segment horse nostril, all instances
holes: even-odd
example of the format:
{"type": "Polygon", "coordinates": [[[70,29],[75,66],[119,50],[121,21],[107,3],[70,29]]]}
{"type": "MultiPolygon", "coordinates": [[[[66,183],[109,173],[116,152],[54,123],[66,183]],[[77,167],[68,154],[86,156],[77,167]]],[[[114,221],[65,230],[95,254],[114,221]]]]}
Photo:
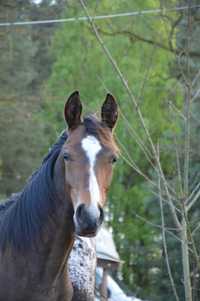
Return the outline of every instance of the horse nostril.
{"type": "Polygon", "coordinates": [[[101,225],[104,219],[104,213],[103,209],[99,206],[100,215],[99,220],[99,225],[101,225]]]}
{"type": "Polygon", "coordinates": [[[77,218],[80,219],[81,219],[84,213],[84,209],[85,205],[84,204],[80,204],[77,208],[76,213],[77,218]]]}

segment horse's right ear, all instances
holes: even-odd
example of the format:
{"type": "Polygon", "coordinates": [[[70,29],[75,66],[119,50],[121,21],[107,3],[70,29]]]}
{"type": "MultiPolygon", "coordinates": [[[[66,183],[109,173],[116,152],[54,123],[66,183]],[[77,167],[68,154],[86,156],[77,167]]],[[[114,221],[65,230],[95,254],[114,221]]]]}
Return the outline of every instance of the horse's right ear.
{"type": "Polygon", "coordinates": [[[69,129],[73,129],[77,127],[81,122],[82,105],[80,99],[79,93],[78,91],[74,91],[69,97],[65,105],[64,112],[64,116],[67,123],[69,129]]]}

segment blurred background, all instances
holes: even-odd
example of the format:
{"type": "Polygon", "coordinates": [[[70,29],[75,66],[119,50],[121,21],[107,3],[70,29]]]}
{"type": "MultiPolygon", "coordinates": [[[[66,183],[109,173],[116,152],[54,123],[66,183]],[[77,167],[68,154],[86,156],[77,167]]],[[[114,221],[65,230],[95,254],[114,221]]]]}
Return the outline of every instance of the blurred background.
{"type": "Polygon", "coordinates": [[[68,95],[75,90],[79,90],[84,106],[84,114],[99,111],[107,91],[111,92],[119,103],[120,117],[116,131],[116,139],[121,150],[121,156],[115,168],[113,183],[109,193],[107,209],[107,226],[112,232],[118,252],[123,263],[120,273],[120,277],[129,289],[141,298],[155,301],[200,300],[199,222],[200,210],[199,200],[200,158],[199,132],[200,128],[200,1],[176,0],[101,0],[76,1],[64,0],[0,0],[0,199],[4,200],[12,193],[21,190],[29,176],[40,164],[43,157],[62,131],[66,126],[63,119],[63,108],[68,95]]]}

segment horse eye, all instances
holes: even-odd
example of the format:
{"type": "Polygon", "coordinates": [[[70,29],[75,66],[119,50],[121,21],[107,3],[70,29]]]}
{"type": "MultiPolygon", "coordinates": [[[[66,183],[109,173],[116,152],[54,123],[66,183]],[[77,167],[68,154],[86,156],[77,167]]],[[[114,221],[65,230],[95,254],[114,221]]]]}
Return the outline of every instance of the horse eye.
{"type": "Polygon", "coordinates": [[[65,161],[69,161],[71,158],[69,154],[68,153],[64,153],[63,157],[65,161]]]}
{"type": "Polygon", "coordinates": [[[113,164],[116,163],[117,159],[117,158],[114,154],[111,159],[111,163],[113,164]]]}

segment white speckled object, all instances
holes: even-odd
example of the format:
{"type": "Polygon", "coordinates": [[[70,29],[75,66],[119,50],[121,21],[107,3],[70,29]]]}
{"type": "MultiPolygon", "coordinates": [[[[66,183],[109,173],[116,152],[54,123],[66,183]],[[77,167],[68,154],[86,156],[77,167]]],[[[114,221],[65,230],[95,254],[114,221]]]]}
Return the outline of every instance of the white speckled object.
{"type": "Polygon", "coordinates": [[[76,237],[74,244],[68,263],[70,279],[71,279],[74,290],[74,294],[73,301],[93,301],[94,299],[95,276],[96,262],[96,255],[95,238],[76,237]]]}

